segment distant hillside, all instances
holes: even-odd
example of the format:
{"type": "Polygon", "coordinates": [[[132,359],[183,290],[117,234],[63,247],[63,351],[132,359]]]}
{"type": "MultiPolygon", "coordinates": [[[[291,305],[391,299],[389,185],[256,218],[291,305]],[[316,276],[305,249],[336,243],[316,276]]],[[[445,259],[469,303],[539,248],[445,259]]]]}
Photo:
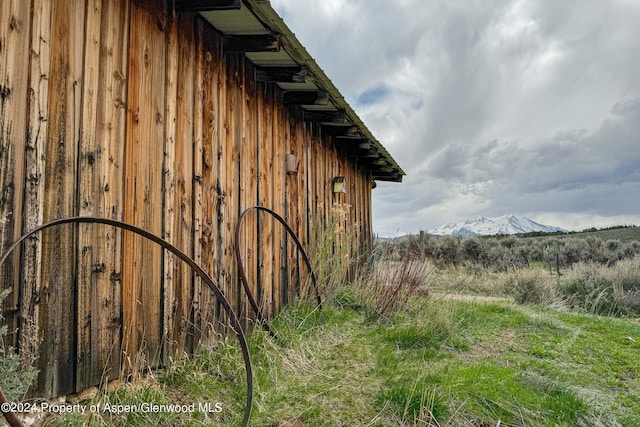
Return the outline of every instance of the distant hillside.
{"type": "Polygon", "coordinates": [[[636,226],[622,226],[618,227],[598,230],[592,231],[572,232],[566,235],[568,237],[597,237],[603,240],[620,240],[621,242],[640,241],[640,227],[636,226]]]}

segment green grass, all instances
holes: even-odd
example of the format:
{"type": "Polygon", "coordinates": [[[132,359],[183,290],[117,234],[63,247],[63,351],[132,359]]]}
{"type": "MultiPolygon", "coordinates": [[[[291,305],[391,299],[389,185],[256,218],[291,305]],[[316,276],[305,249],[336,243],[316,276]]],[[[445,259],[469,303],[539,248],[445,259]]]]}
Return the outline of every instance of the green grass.
{"type": "MultiPolygon", "coordinates": [[[[312,307],[292,304],[271,325],[280,338],[277,342],[259,330],[251,335],[250,344],[255,372],[256,390],[252,419],[253,426],[303,425],[308,426],[385,426],[408,425],[456,426],[505,425],[513,426],[640,425],[640,325],[638,321],[574,313],[535,306],[522,306],[506,301],[482,301],[420,297],[385,321],[373,320],[366,310],[329,306],[321,313],[312,307]]],[[[235,342],[230,340],[189,360],[180,361],[154,376],[152,383],[109,393],[104,399],[113,402],[151,401],[170,403],[222,401],[224,410],[219,414],[147,414],[143,416],[109,417],[102,420],[109,425],[238,425],[241,420],[244,400],[244,383],[241,356],[235,342]]],[[[58,418],[60,425],[76,425],[78,416],[58,418]]]]}
{"type": "MultiPolygon", "coordinates": [[[[552,291],[547,298],[532,298],[532,291],[546,292],[561,282],[540,266],[500,273],[461,267],[430,272],[428,293],[423,289],[384,316],[378,315],[364,283],[338,289],[323,311],[305,304],[291,304],[270,324],[278,339],[256,329],[248,338],[254,373],[255,397],[251,422],[252,426],[497,426],[640,426],[640,322],[636,319],[598,316],[588,311],[570,311],[568,304],[557,302],[552,291]],[[527,291],[526,305],[516,304],[510,296],[518,297],[516,290],[527,291]]],[[[57,418],[58,425],[239,425],[243,415],[246,387],[242,357],[236,341],[229,339],[188,359],[177,360],[139,385],[129,385],[100,397],[96,402],[185,404],[205,402],[220,403],[222,412],[122,414],[103,414],[84,419],[76,415],[57,418]]],[[[618,278],[633,278],[636,264],[630,263],[606,270],[618,278]]]]}

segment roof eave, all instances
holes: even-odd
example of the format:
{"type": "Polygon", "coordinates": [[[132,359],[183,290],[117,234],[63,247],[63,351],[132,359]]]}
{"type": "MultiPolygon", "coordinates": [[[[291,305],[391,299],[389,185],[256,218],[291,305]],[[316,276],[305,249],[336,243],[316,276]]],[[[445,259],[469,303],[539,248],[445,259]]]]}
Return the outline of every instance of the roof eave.
{"type": "MultiPolygon", "coordinates": [[[[217,28],[228,24],[215,25],[212,13],[219,13],[206,11],[221,11],[222,15],[230,10],[245,6],[265,28],[261,30],[255,26],[248,28],[246,34],[252,34],[277,35],[281,47],[295,63],[300,69],[297,75],[309,76],[316,91],[322,92],[322,98],[327,97],[330,109],[324,109],[320,108],[320,112],[344,113],[341,125],[347,128],[351,126],[357,127],[357,137],[373,146],[366,152],[374,152],[377,162],[368,162],[370,155],[365,155],[363,151],[358,151],[352,155],[360,159],[375,180],[397,182],[401,182],[405,173],[385,148],[374,136],[348,103],[333,83],[273,8],[268,0],[244,0],[239,7],[232,7],[233,0],[197,0],[193,2],[181,0],[183,10],[188,10],[202,12],[203,16],[224,35],[236,34],[242,30],[228,26],[226,34],[224,29],[217,28]]],[[[265,63],[269,62],[269,58],[281,58],[283,53],[265,52],[247,55],[249,60],[258,58],[265,63]]],[[[304,111],[309,112],[310,116],[319,111],[313,111],[312,106],[301,105],[304,111]]],[[[290,85],[300,87],[303,80],[295,80],[290,85]]],[[[294,80],[296,70],[291,70],[294,80]]],[[[246,16],[237,11],[238,16],[246,16]]],[[[286,87],[286,82],[280,85],[286,87]]]]}

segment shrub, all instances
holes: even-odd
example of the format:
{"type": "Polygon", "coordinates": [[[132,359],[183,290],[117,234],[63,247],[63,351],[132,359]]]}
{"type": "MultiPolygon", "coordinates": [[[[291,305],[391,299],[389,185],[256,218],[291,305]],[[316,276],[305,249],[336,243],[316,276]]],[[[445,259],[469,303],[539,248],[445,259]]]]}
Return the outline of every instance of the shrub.
{"type": "Polygon", "coordinates": [[[622,243],[618,240],[609,240],[606,242],[606,246],[607,250],[614,252],[618,250],[620,248],[621,244],[622,243]]]}
{"type": "Polygon", "coordinates": [[[445,238],[440,238],[436,241],[433,253],[434,260],[441,265],[457,265],[458,261],[458,239],[451,237],[443,237],[445,238]]]}
{"type": "Polygon", "coordinates": [[[553,304],[557,302],[558,298],[556,293],[553,287],[549,281],[549,276],[538,270],[531,271],[520,271],[514,272],[508,275],[504,285],[506,293],[513,296],[514,300],[520,304],[553,304]]]}
{"type": "MultiPolygon", "coordinates": [[[[13,347],[5,345],[4,341],[4,337],[7,332],[7,326],[0,326],[0,384],[8,401],[17,401],[28,389],[37,376],[38,371],[34,367],[22,360],[13,347]]],[[[9,291],[0,292],[0,304],[8,294],[9,291]]],[[[4,321],[0,312],[0,324],[4,321]]]]}
{"type": "Polygon", "coordinates": [[[523,245],[518,247],[518,254],[520,258],[528,268],[529,264],[530,266],[529,262],[530,252],[531,252],[529,247],[525,245],[523,245]]]}
{"type": "Polygon", "coordinates": [[[581,308],[593,314],[614,315],[620,313],[620,307],[617,306],[612,285],[606,278],[595,278],[583,277],[563,282],[559,288],[570,308],[581,308]]]}
{"type": "Polygon", "coordinates": [[[500,240],[500,244],[505,247],[505,248],[510,249],[514,248],[518,243],[518,239],[514,236],[510,236],[500,240]]]}
{"type": "Polygon", "coordinates": [[[467,238],[463,240],[461,246],[461,251],[464,259],[477,262],[483,257],[484,253],[484,248],[481,242],[478,238],[467,238]]]}
{"type": "Polygon", "coordinates": [[[414,259],[418,259],[420,256],[420,248],[419,239],[414,235],[410,235],[403,239],[402,239],[398,248],[399,255],[401,259],[407,258],[414,259]]]}
{"type": "Polygon", "coordinates": [[[536,245],[531,248],[529,252],[530,260],[532,262],[540,262],[545,261],[544,256],[544,254],[543,249],[536,245]]]}
{"type": "Polygon", "coordinates": [[[611,273],[613,279],[616,284],[630,314],[636,315],[640,314],[640,259],[637,257],[630,260],[624,260],[616,265],[611,273]]]}
{"type": "Polygon", "coordinates": [[[640,259],[636,257],[632,260],[624,260],[610,267],[594,263],[578,263],[569,271],[559,286],[559,291],[570,307],[583,309],[595,314],[622,316],[640,314],[640,259]]]}
{"type": "Polygon", "coordinates": [[[580,242],[575,241],[575,240],[567,244],[563,249],[561,255],[565,262],[570,265],[578,262],[583,258],[583,254],[580,242]]]}
{"type": "Polygon", "coordinates": [[[494,245],[487,251],[487,262],[491,269],[497,272],[502,272],[510,270],[510,269],[522,267],[526,265],[523,261],[518,252],[503,245],[494,245]]]}

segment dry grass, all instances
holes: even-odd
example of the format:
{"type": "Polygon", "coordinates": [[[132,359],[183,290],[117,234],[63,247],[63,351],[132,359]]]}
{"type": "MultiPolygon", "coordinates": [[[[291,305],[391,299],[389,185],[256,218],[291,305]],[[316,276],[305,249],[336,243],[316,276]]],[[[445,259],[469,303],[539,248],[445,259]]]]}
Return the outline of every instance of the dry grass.
{"type": "Polygon", "coordinates": [[[633,259],[620,261],[612,266],[589,263],[579,263],[573,266],[560,280],[558,289],[562,297],[570,307],[583,309],[591,313],[609,315],[627,315],[636,316],[640,315],[640,256],[633,259]]]}
{"type": "Polygon", "coordinates": [[[403,259],[399,264],[391,262],[380,262],[376,263],[370,275],[360,282],[360,289],[364,297],[364,302],[378,317],[387,318],[399,309],[407,306],[412,297],[420,293],[427,293],[427,279],[433,267],[430,263],[409,259],[403,259]]]}
{"type": "MultiPolygon", "coordinates": [[[[359,249],[356,236],[359,225],[348,222],[350,216],[351,206],[346,203],[332,207],[328,220],[320,217],[313,221],[311,233],[312,237],[309,253],[313,268],[322,297],[326,300],[333,299],[337,290],[343,287],[359,261],[357,256],[359,249]]],[[[309,290],[309,282],[304,287],[309,290]]]]}

